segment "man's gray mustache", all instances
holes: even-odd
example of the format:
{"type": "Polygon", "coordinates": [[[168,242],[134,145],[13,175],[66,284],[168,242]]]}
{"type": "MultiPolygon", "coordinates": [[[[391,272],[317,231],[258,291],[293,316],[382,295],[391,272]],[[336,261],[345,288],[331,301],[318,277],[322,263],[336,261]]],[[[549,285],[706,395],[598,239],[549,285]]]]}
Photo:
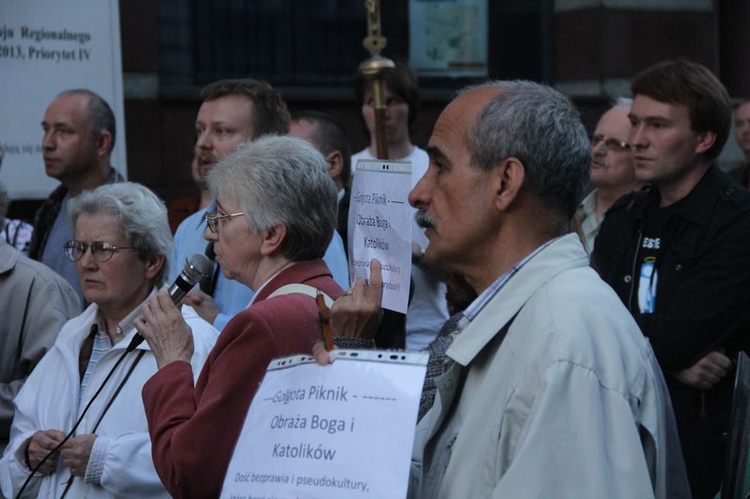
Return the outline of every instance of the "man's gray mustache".
{"type": "Polygon", "coordinates": [[[430,228],[436,226],[436,221],[433,215],[423,210],[419,210],[415,216],[415,220],[418,225],[423,228],[430,228]]]}

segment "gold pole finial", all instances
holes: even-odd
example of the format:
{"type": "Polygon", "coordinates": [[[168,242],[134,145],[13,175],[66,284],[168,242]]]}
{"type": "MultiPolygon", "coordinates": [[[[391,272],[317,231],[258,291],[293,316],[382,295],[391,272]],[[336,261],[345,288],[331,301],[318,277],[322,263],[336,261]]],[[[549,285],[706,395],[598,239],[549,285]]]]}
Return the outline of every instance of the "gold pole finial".
{"type": "Polygon", "coordinates": [[[365,7],[367,18],[367,35],[363,41],[363,46],[370,52],[371,57],[360,64],[359,70],[370,82],[372,86],[373,105],[375,112],[376,140],[376,154],[379,159],[388,159],[388,152],[385,137],[385,113],[386,107],[384,93],[384,76],[395,68],[394,62],[380,55],[380,51],[384,49],[387,44],[387,40],[381,33],[380,10],[379,0],[365,0],[365,7]]]}

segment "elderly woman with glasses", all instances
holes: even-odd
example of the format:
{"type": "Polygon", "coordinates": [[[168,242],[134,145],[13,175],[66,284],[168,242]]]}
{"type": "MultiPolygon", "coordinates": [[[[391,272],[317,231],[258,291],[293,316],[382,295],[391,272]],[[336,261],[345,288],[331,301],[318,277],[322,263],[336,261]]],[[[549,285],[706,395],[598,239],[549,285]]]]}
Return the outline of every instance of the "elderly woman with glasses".
{"type": "MultiPolygon", "coordinates": [[[[0,463],[0,484],[5,497],[153,497],[168,497],[151,461],[151,447],[141,395],[143,384],[158,370],[155,357],[146,344],[130,344],[136,334],[134,320],[140,316],[144,301],[162,285],[167,274],[172,243],[165,206],[152,191],[136,183],[117,183],[84,192],[70,202],[69,214],[76,238],[63,245],[66,256],[75,263],[86,301],[92,303],[82,314],[68,321],[62,328],[55,343],[36,367],[14,401],[16,408],[9,445],[0,463]]],[[[189,376],[199,371],[219,333],[187,306],[178,313],[189,327],[192,349],[187,365],[189,376]]]]}
{"type": "Polygon", "coordinates": [[[218,212],[206,214],[208,226],[203,236],[214,242],[216,257],[225,276],[240,281],[257,292],[248,307],[233,318],[222,331],[194,387],[188,362],[193,349],[188,326],[181,318],[165,291],[150,299],[136,325],[155,353],[160,371],[144,386],[143,397],[148,419],[156,468],[169,492],[175,497],[218,497],[231,456],[250,403],[270,361],[275,358],[310,352],[319,335],[318,310],[315,297],[318,290],[334,299],[343,294],[322,258],[336,227],[337,200],[335,186],[327,172],[327,163],[321,154],[306,142],[290,137],[264,137],[243,145],[216,165],[208,177],[209,190],[217,203],[218,212]],[[286,288],[291,284],[303,284],[306,292],[286,288]]]}

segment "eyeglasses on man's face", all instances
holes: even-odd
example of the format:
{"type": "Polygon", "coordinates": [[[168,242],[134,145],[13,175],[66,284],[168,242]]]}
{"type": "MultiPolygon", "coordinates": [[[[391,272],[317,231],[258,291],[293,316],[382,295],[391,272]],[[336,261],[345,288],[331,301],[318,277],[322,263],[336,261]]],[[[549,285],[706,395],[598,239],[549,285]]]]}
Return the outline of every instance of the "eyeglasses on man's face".
{"type": "Polygon", "coordinates": [[[90,247],[92,259],[100,263],[110,260],[115,253],[124,250],[134,250],[135,246],[116,246],[104,241],[94,241],[90,244],[75,240],[70,240],[63,245],[66,257],[73,262],[79,261],[90,247]]]}
{"type": "Polygon", "coordinates": [[[204,214],[204,218],[210,231],[214,233],[218,232],[219,221],[223,220],[227,220],[232,218],[236,216],[244,215],[244,213],[240,212],[229,214],[220,214],[220,212],[207,212],[204,214]]]}
{"type": "Polygon", "coordinates": [[[612,138],[605,139],[602,135],[593,135],[590,142],[592,149],[597,147],[599,144],[603,143],[605,147],[608,151],[617,152],[621,152],[626,151],[630,149],[630,145],[626,141],[622,141],[612,138]]]}

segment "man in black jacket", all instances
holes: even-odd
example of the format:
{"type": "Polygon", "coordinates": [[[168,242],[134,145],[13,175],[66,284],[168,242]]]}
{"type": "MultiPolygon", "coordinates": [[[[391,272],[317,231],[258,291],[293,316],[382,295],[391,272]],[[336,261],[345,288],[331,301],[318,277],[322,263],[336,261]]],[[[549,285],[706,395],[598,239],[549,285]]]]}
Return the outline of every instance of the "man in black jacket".
{"type": "Polygon", "coordinates": [[[733,362],[740,350],[748,350],[750,338],[750,194],[732,183],[713,163],[729,136],[731,113],[728,94],[717,78],[702,65],[683,60],[663,62],[637,75],[632,82],[633,103],[629,116],[631,127],[628,140],[633,151],[637,180],[650,185],[639,192],[622,197],[605,216],[592,257],[592,264],[616,291],[651,342],[668,383],[680,433],[682,448],[694,497],[713,497],[720,485],[725,453],[725,439],[732,402],[733,362]]]}

